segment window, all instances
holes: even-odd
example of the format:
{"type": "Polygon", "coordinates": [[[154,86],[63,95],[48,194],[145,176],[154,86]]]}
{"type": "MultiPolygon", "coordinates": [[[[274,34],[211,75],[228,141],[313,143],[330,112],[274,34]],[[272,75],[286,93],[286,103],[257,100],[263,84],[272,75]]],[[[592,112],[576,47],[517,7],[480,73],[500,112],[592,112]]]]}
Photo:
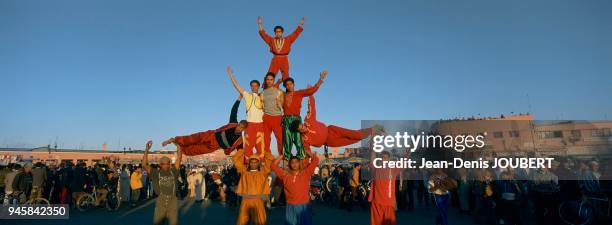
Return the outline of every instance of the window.
{"type": "Polygon", "coordinates": [[[576,138],[580,138],[581,136],[581,131],[579,130],[571,130],[571,137],[576,138]]]}
{"type": "Polygon", "coordinates": [[[509,131],[509,136],[513,138],[518,138],[519,136],[519,131],[517,130],[511,130],[513,131],[509,131]]]}
{"type": "Polygon", "coordinates": [[[600,129],[593,129],[591,132],[591,136],[594,137],[601,137],[612,136],[611,134],[611,130],[608,128],[604,128],[600,129]]]}
{"type": "Polygon", "coordinates": [[[543,131],[538,133],[539,138],[545,138],[543,139],[554,138],[562,138],[563,136],[562,131],[543,131]]]}
{"type": "Polygon", "coordinates": [[[494,137],[495,138],[503,138],[503,132],[495,132],[493,133],[494,137]]]}

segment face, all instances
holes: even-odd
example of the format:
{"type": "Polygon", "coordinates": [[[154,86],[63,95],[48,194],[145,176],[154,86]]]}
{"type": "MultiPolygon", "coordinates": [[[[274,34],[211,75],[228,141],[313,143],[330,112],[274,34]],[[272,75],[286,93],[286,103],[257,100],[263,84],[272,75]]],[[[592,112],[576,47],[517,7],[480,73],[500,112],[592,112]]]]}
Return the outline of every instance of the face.
{"type": "Polygon", "coordinates": [[[301,124],[298,126],[298,130],[300,133],[304,133],[308,131],[307,130],[305,126],[303,125],[305,124],[301,124]]]}
{"type": "Polygon", "coordinates": [[[246,127],[242,124],[240,124],[236,127],[235,132],[235,134],[240,134],[245,128],[246,127]]]}
{"type": "Polygon", "coordinates": [[[265,78],[265,82],[267,87],[272,87],[274,84],[274,77],[272,76],[266,76],[265,78]]]}
{"type": "Polygon", "coordinates": [[[285,83],[285,86],[288,91],[294,91],[294,83],[291,81],[289,81],[285,83]]]}
{"type": "Polygon", "coordinates": [[[282,38],[283,34],[283,31],[280,29],[275,29],[274,34],[275,32],[275,37],[278,38],[282,38]]]}
{"type": "Polygon", "coordinates": [[[257,83],[253,82],[250,84],[251,90],[254,93],[258,93],[259,91],[260,85],[257,83]]]}
{"type": "Polygon", "coordinates": [[[293,171],[298,171],[300,168],[300,160],[295,158],[290,160],[290,169],[293,171]]]}
{"type": "Polygon", "coordinates": [[[390,157],[390,155],[386,154],[382,154],[381,157],[382,160],[385,161],[389,161],[390,157]]]}
{"type": "Polygon", "coordinates": [[[24,170],[27,174],[28,173],[32,171],[32,167],[25,167],[24,170]]]}
{"type": "Polygon", "coordinates": [[[249,170],[257,170],[259,167],[259,160],[255,159],[250,159],[249,162],[249,170]]]}
{"type": "Polygon", "coordinates": [[[168,170],[170,167],[170,163],[168,162],[163,162],[165,163],[160,163],[160,168],[164,170],[168,170]]]}

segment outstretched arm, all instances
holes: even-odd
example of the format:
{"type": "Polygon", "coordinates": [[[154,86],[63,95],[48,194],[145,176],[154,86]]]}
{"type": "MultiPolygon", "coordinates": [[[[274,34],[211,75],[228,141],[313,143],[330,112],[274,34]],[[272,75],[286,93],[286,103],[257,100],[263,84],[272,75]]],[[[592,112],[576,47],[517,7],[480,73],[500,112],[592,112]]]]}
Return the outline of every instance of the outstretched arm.
{"type": "Polygon", "coordinates": [[[311,95],[309,96],[308,107],[308,111],[306,116],[305,121],[313,122],[316,121],[316,109],[315,100],[313,95],[311,95]]]}
{"type": "Polygon", "coordinates": [[[235,79],[233,72],[230,66],[228,66],[227,69],[227,73],[230,78],[231,81],[236,90],[241,94],[245,91],[244,90],[238,83],[235,79]]]}
{"type": "Polygon", "coordinates": [[[286,37],[287,40],[291,43],[292,43],[296,40],[303,30],[303,27],[305,20],[306,19],[302,18],[299,23],[297,28],[296,29],[296,30],[286,37]]]}
{"type": "Polygon", "coordinates": [[[263,28],[262,20],[260,16],[259,15],[258,19],[259,33],[263,40],[268,44],[272,43],[273,38],[267,34],[263,28]]]}
{"type": "Polygon", "coordinates": [[[231,110],[229,122],[232,123],[236,123],[238,122],[237,118],[237,114],[241,99],[242,99],[242,95],[240,95],[234,103],[231,110]]]}
{"type": "Polygon", "coordinates": [[[315,85],[316,86],[305,89],[302,90],[303,94],[303,96],[309,96],[315,93],[319,88],[322,85],[323,81],[326,77],[329,71],[325,70],[320,73],[320,77],[318,81],[315,85]]]}
{"type": "Polygon", "coordinates": [[[176,156],[175,165],[174,165],[177,170],[179,169],[181,164],[182,158],[182,151],[180,145],[179,145],[175,143],[175,145],[177,148],[176,152],[177,150],[176,156]]]}
{"type": "Polygon", "coordinates": [[[311,158],[312,159],[310,163],[306,169],[306,174],[311,175],[313,174],[318,164],[318,160],[319,161],[317,153],[316,152],[314,153],[309,153],[309,155],[311,158]]]}
{"type": "Polygon", "coordinates": [[[238,151],[232,156],[232,160],[238,172],[242,174],[242,173],[246,172],[246,169],[244,163],[243,164],[244,158],[244,150],[242,149],[238,151]]]}
{"type": "Polygon", "coordinates": [[[142,166],[145,170],[148,173],[146,174],[151,174],[151,169],[148,162],[148,156],[149,150],[150,150],[152,145],[152,141],[150,140],[146,143],[145,148],[145,150],[143,156],[142,166]]]}

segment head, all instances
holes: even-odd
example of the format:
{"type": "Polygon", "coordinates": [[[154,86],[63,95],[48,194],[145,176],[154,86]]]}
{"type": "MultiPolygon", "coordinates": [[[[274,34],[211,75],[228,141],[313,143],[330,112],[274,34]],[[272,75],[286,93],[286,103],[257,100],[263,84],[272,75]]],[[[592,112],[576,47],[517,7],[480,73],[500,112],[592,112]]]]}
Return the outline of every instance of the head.
{"type": "Polygon", "coordinates": [[[252,91],[254,93],[258,93],[259,91],[260,86],[260,82],[257,80],[254,80],[250,81],[251,92],[252,91]]]}
{"type": "Polygon", "coordinates": [[[23,168],[24,168],[24,172],[28,173],[32,171],[32,169],[33,165],[30,163],[26,163],[23,168]]]}
{"type": "Polygon", "coordinates": [[[359,163],[355,163],[354,162],[353,167],[357,169],[361,169],[361,164],[359,163]]]}
{"type": "Polygon", "coordinates": [[[165,156],[160,159],[160,163],[159,164],[161,169],[166,171],[170,169],[170,167],[171,159],[165,156]]]}
{"type": "Polygon", "coordinates": [[[107,178],[110,179],[114,176],[114,172],[111,168],[111,170],[108,170],[107,174],[107,178]]]}
{"type": "Polygon", "coordinates": [[[300,159],[295,156],[292,156],[289,161],[289,169],[292,171],[299,171],[301,168],[301,163],[300,159]]]}
{"type": "Polygon", "coordinates": [[[264,88],[266,88],[274,86],[275,77],[275,73],[271,72],[269,72],[265,75],[264,80],[264,88]]]}
{"type": "Polygon", "coordinates": [[[245,120],[241,120],[235,130],[235,133],[238,134],[245,130],[247,128],[248,124],[249,123],[245,120]]]}
{"type": "Polygon", "coordinates": [[[301,121],[297,120],[295,121],[294,121],[290,124],[289,129],[293,132],[297,132],[304,133],[308,131],[301,121]]]}
{"type": "Polygon", "coordinates": [[[390,153],[388,151],[385,151],[381,152],[381,157],[382,161],[389,161],[391,157],[390,153]]]}
{"type": "MultiPolygon", "coordinates": [[[[259,158],[255,157],[250,157],[249,160],[248,169],[251,170],[258,170],[260,165],[260,161],[259,158]]],[[[255,156],[254,154],[253,156],[255,156]]]]}
{"type": "Polygon", "coordinates": [[[290,77],[288,78],[283,81],[283,86],[287,89],[285,90],[289,92],[294,91],[294,79],[290,77]]]}
{"type": "Polygon", "coordinates": [[[284,28],[281,26],[275,26],[274,29],[274,33],[276,38],[282,38],[283,36],[284,28]]]}

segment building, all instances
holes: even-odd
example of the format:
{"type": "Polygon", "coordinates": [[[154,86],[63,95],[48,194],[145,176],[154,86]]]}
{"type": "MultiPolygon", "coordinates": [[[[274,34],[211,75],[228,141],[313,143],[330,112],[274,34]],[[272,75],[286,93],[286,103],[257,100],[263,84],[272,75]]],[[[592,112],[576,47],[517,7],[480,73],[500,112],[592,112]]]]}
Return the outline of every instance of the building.
{"type": "MultiPolygon", "coordinates": [[[[56,164],[70,162],[75,163],[84,162],[88,165],[92,165],[95,163],[107,163],[111,161],[122,163],[126,163],[137,164],[141,163],[144,151],[140,150],[124,151],[83,150],[65,149],[54,149],[46,147],[32,149],[16,148],[0,148],[0,165],[5,165],[9,163],[28,161],[34,163],[39,162],[43,162],[47,164],[56,164]]],[[[194,164],[205,163],[211,161],[222,161],[227,159],[222,150],[210,154],[195,156],[183,156],[183,163],[190,164],[194,164]]],[[[157,150],[149,152],[149,162],[156,163],[162,156],[168,156],[173,162],[175,159],[175,150],[157,150]]]]}

